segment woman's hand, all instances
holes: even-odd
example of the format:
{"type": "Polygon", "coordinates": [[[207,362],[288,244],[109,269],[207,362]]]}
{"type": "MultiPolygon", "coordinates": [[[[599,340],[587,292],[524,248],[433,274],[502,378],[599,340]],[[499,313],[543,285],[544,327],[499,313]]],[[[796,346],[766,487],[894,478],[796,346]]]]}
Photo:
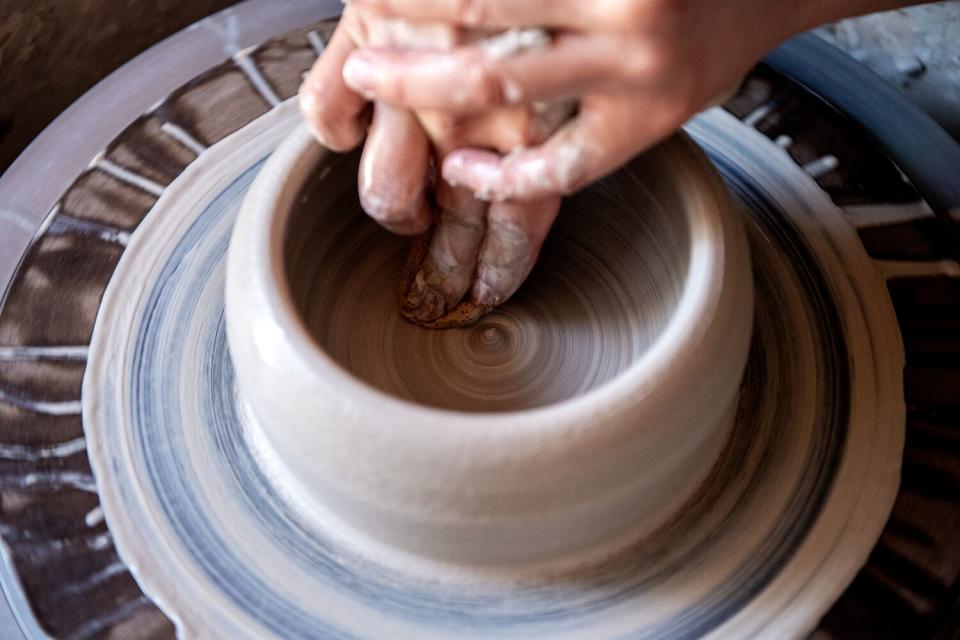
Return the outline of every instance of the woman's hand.
{"type": "Polygon", "coordinates": [[[436,327],[468,323],[511,296],[530,271],[559,207],[560,196],[574,191],[612,171],[682,125],[693,114],[727,95],[761,56],[791,34],[848,15],[910,4],[895,0],[351,0],[330,44],[304,83],[300,96],[304,114],[320,141],[341,152],[357,146],[367,133],[359,183],[363,208],[388,229],[413,236],[434,225],[430,236],[419,240],[405,278],[403,312],[409,320],[436,327]],[[436,182],[431,181],[431,162],[442,167],[436,182]],[[572,105],[579,107],[575,118],[566,120],[572,105]]]}
{"type": "MultiPolygon", "coordinates": [[[[406,235],[424,234],[413,249],[403,282],[401,307],[405,318],[425,326],[442,327],[469,324],[511,296],[527,276],[559,208],[560,198],[554,195],[517,203],[498,202],[490,204],[476,197],[472,190],[432,177],[431,164],[441,162],[449,150],[474,145],[501,151],[540,143],[569,117],[575,106],[571,101],[499,108],[463,117],[369,100],[364,92],[348,88],[341,76],[345,59],[361,45],[428,46],[433,52],[444,51],[471,39],[493,48],[501,45],[472,30],[442,23],[412,24],[348,6],[328,46],[305,80],[299,95],[303,114],[318,140],[335,151],[348,151],[365,141],[358,179],[360,202],[367,213],[389,230],[406,235]]],[[[522,49],[543,45],[547,36],[530,31],[511,46],[522,49]]]]}
{"type": "Polygon", "coordinates": [[[729,94],[758,59],[786,37],[820,23],[846,15],[906,3],[880,0],[565,0],[352,0],[352,5],[414,20],[444,21],[482,30],[544,25],[555,32],[551,46],[492,58],[482,45],[459,46],[450,51],[414,51],[385,47],[364,48],[353,53],[345,61],[344,76],[350,86],[387,103],[464,113],[572,96],[580,97],[580,114],[555,133],[544,145],[503,155],[480,149],[461,149],[446,156],[441,173],[447,181],[465,186],[491,200],[523,200],[570,193],[608,173],[681,126],[692,115],[729,94]]]}

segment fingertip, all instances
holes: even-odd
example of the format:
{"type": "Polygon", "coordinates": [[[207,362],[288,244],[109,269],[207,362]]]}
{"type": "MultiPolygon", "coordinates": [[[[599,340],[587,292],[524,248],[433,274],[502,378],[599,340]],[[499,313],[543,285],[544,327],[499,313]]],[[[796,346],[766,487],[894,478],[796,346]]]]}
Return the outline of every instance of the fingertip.
{"type": "Polygon", "coordinates": [[[393,233],[404,236],[414,236],[426,232],[430,227],[432,220],[432,215],[429,205],[422,196],[415,202],[408,205],[402,200],[385,196],[372,189],[360,189],[360,202],[363,209],[368,215],[384,228],[393,233]]]}
{"type": "Polygon", "coordinates": [[[303,84],[298,94],[298,100],[301,114],[306,125],[315,139],[321,144],[332,151],[342,153],[352,150],[361,142],[365,134],[368,119],[368,115],[362,112],[358,115],[352,114],[339,115],[331,112],[332,108],[327,102],[319,98],[317,92],[303,84]]]}
{"type": "Polygon", "coordinates": [[[397,235],[409,237],[414,237],[427,231],[430,227],[430,221],[417,219],[415,220],[408,220],[397,225],[385,226],[387,230],[397,235]]]}
{"type": "Polygon", "coordinates": [[[408,237],[413,237],[421,234],[429,229],[429,222],[425,224],[419,220],[395,220],[385,221],[381,220],[377,223],[386,230],[396,235],[408,237]]]}
{"type": "Polygon", "coordinates": [[[465,149],[453,152],[444,159],[441,169],[443,179],[452,185],[461,186],[473,192],[476,198],[488,201],[506,196],[503,189],[503,173],[501,169],[501,159],[499,155],[492,152],[474,149],[465,149]]]}
{"type": "Polygon", "coordinates": [[[394,224],[390,223],[381,225],[387,230],[397,235],[408,237],[414,237],[423,233],[429,230],[430,222],[425,223],[419,220],[407,220],[402,222],[394,224]]]}
{"type": "Polygon", "coordinates": [[[329,137],[324,130],[323,120],[319,106],[315,95],[302,87],[298,97],[300,110],[304,122],[311,134],[317,142],[331,150],[338,151],[330,141],[329,137]]]}
{"type": "Polygon", "coordinates": [[[344,60],[355,47],[348,27],[349,15],[345,14],[320,56],[310,69],[300,86],[298,93],[298,100],[301,112],[310,130],[319,142],[333,151],[344,152],[356,147],[365,135],[370,114],[369,103],[345,84],[341,76],[344,60]]]}
{"type": "Polygon", "coordinates": [[[483,280],[478,278],[472,288],[471,295],[471,299],[473,303],[482,308],[491,308],[499,305],[502,301],[502,296],[499,296],[492,287],[483,280]]]}
{"type": "Polygon", "coordinates": [[[422,269],[416,275],[410,289],[406,292],[401,304],[401,313],[407,320],[416,324],[422,324],[431,323],[446,314],[446,300],[444,296],[426,284],[422,269]]]}

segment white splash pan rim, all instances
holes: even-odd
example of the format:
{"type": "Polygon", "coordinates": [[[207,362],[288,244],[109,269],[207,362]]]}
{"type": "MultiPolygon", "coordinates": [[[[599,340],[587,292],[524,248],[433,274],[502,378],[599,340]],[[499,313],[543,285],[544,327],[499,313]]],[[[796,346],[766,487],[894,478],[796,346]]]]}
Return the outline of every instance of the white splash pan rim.
{"type": "MultiPolygon", "coordinates": [[[[630,365],[607,382],[576,396],[542,406],[512,411],[473,412],[435,407],[407,400],[378,389],[353,375],[326,353],[309,332],[295,307],[286,277],[283,256],[287,223],[295,198],[324,155],[332,153],[316,142],[306,125],[301,125],[279,145],[254,181],[240,211],[228,254],[228,282],[238,257],[234,247],[241,243],[257,253],[245,259],[273,266],[269,271],[263,268],[254,273],[268,301],[264,313],[294,347],[288,351],[301,360],[302,370],[323,371],[335,385],[349,388],[350,394],[362,403],[372,421],[378,419],[413,426],[419,430],[449,429],[452,420],[460,430],[475,430],[484,436],[541,429],[558,423],[590,425],[609,407],[635,406],[648,397],[686,377],[696,380],[707,363],[698,360],[697,347],[708,332],[725,295],[731,295],[723,285],[738,259],[749,263],[749,253],[740,216],[718,174],[699,147],[682,131],[661,145],[674,144],[673,153],[684,153],[697,172],[698,187],[683,191],[690,247],[682,293],[667,322],[650,346],[630,365]],[[731,255],[729,245],[740,245],[743,255],[731,255]]],[[[748,266],[746,281],[752,289],[748,266]]],[[[752,305],[745,312],[752,319],[752,305]]]]}

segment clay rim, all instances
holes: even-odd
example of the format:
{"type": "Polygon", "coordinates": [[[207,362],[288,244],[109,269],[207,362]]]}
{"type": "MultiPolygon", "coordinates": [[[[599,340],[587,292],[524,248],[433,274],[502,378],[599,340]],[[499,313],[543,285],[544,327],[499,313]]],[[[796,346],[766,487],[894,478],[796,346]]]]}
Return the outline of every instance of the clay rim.
{"type": "Polygon", "coordinates": [[[661,153],[670,164],[684,169],[676,175],[694,176],[698,180],[681,190],[689,236],[688,268],[680,297],[668,321],[651,345],[627,368],[602,385],[562,401],[528,409],[498,412],[472,412],[434,407],[403,399],[378,389],[353,375],[324,351],[311,334],[297,311],[287,277],[284,254],[288,221],[303,186],[330,151],[318,144],[305,125],[301,125],[277,148],[254,181],[241,207],[228,252],[228,279],[241,260],[262,266],[249,270],[256,280],[247,286],[259,287],[268,303],[261,311],[270,323],[278,329],[306,369],[343,389],[376,418],[396,423],[448,429],[452,419],[459,428],[475,428],[489,434],[491,429],[520,429],[559,424],[588,425],[638,402],[680,380],[685,388],[692,388],[703,374],[696,355],[697,347],[709,332],[727,287],[743,283],[726,282],[739,256],[727,252],[726,246],[740,244],[748,286],[752,287],[745,232],[725,186],[701,149],[682,131],[647,153],[661,153]],[[241,258],[233,247],[241,244],[252,252],[241,258]]]}

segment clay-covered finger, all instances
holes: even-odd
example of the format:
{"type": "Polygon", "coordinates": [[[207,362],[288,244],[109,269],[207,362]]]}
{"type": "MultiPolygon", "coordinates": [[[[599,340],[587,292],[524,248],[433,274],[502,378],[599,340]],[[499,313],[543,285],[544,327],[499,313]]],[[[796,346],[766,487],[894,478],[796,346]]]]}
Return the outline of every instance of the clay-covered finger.
{"type": "Polygon", "coordinates": [[[299,103],[305,121],[318,141],[332,150],[340,152],[347,151],[357,146],[366,134],[368,115],[368,100],[346,85],[342,74],[343,66],[348,56],[356,47],[350,27],[354,14],[348,8],[326,48],[308,73],[299,91],[299,103]]]}
{"type": "Polygon", "coordinates": [[[455,307],[470,289],[484,236],[487,203],[476,199],[469,191],[441,183],[436,192],[438,211],[437,222],[429,237],[425,251],[422,244],[415,246],[410,259],[414,264],[408,266],[407,286],[402,293],[401,307],[404,317],[413,322],[426,325],[442,317],[455,307]]]}
{"type": "Polygon", "coordinates": [[[359,197],[364,210],[381,225],[392,232],[404,235],[415,235],[428,230],[432,220],[432,210],[425,194],[430,157],[430,143],[415,116],[407,110],[384,104],[377,104],[364,147],[358,174],[359,197]]]}
{"type": "Polygon", "coordinates": [[[615,170],[629,159],[665,137],[681,124],[688,115],[668,104],[627,96],[592,96],[583,101],[578,115],[564,125],[542,145],[510,153],[504,156],[481,149],[462,149],[449,154],[442,164],[442,175],[447,181],[469,187],[478,197],[489,200],[535,200],[554,195],[571,193],[615,170]]]}
{"type": "Polygon", "coordinates": [[[345,81],[357,91],[380,100],[420,109],[437,109],[450,112],[475,113],[504,105],[524,104],[582,94],[620,79],[623,69],[623,45],[619,38],[602,34],[566,34],[558,36],[553,42],[541,30],[529,30],[530,36],[523,38],[508,32],[449,50],[419,50],[390,47],[365,47],[352,52],[343,67],[345,81]]]}
{"type": "Polygon", "coordinates": [[[536,261],[543,243],[558,213],[561,201],[558,195],[539,200],[523,202],[496,202],[491,204],[487,217],[487,231],[478,261],[478,266],[470,297],[471,302],[484,312],[504,302],[510,298],[528,276],[536,261]]]}

